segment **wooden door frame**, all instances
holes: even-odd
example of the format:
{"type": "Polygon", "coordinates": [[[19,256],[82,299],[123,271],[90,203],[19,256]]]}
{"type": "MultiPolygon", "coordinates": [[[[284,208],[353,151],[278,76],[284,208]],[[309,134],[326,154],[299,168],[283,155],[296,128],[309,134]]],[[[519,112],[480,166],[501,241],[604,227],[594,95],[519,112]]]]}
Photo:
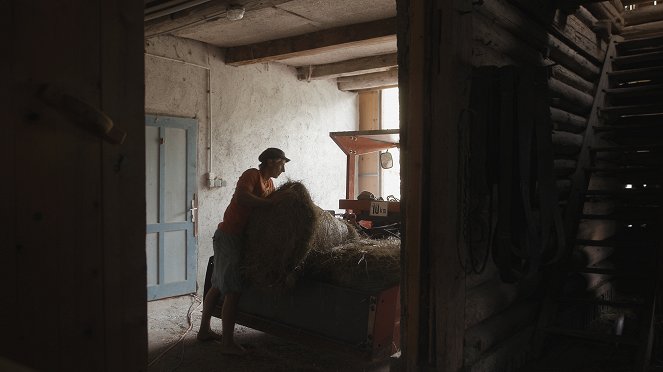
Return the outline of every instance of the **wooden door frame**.
{"type": "Polygon", "coordinates": [[[397,0],[398,22],[398,49],[401,126],[402,188],[404,216],[404,230],[402,248],[402,269],[404,273],[402,284],[402,364],[405,371],[437,370],[442,371],[460,371],[463,365],[463,354],[465,291],[464,273],[457,256],[457,246],[463,242],[459,232],[459,180],[458,164],[459,128],[468,103],[472,30],[471,21],[472,2],[463,0],[397,0]]]}
{"type": "MultiPolygon", "coordinates": [[[[197,162],[198,122],[196,119],[151,114],[145,116],[145,125],[159,128],[160,137],[165,139],[165,128],[175,128],[185,130],[187,146],[186,151],[187,164],[186,175],[186,194],[187,202],[193,202],[197,188],[197,170],[196,166],[197,162]]],[[[195,292],[197,283],[197,265],[198,261],[197,246],[193,216],[189,217],[187,212],[187,221],[180,223],[168,223],[172,225],[186,225],[191,224],[191,231],[187,230],[186,243],[186,277],[186,281],[174,283],[161,283],[165,277],[160,269],[157,273],[160,284],[147,287],[147,301],[154,300],[195,292]],[[161,285],[167,287],[156,288],[161,285]]],[[[165,170],[165,147],[160,145],[159,154],[159,211],[158,224],[167,224],[164,220],[164,214],[165,196],[163,191],[165,170]]],[[[159,233],[158,246],[158,269],[162,268],[164,264],[164,248],[165,240],[162,233],[173,230],[155,230],[147,225],[146,233],[159,233]]],[[[167,141],[164,145],[168,145],[167,141]]]]}

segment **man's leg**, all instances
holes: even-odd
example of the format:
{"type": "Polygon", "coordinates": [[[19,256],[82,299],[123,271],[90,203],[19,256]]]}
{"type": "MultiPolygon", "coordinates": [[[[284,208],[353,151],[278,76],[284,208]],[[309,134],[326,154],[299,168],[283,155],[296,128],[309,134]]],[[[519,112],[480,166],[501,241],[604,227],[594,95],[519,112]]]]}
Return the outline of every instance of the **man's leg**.
{"type": "Polygon", "coordinates": [[[222,352],[228,354],[243,354],[247,351],[243,347],[234,341],[234,330],[238,306],[241,293],[237,292],[229,292],[224,296],[224,300],[222,310],[222,330],[223,334],[222,343],[222,352]]]}
{"type": "Polygon", "coordinates": [[[203,308],[201,322],[199,330],[197,335],[197,339],[201,341],[217,340],[221,340],[221,336],[211,331],[210,322],[212,314],[220,296],[220,292],[216,287],[211,287],[208,291],[204,298],[203,303],[203,308]]]}

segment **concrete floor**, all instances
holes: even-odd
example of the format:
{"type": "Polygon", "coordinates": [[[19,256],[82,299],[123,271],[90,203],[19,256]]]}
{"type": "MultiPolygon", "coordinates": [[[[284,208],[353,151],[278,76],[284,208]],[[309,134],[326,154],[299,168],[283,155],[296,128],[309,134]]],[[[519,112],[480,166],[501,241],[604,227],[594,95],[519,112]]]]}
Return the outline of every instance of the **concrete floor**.
{"type": "MultiPolygon", "coordinates": [[[[330,371],[349,372],[389,372],[389,361],[371,364],[350,360],[343,355],[302,345],[242,326],[236,326],[236,340],[250,352],[244,356],[226,356],[218,352],[219,344],[215,342],[197,342],[196,335],[200,322],[202,306],[198,297],[190,296],[183,296],[156,301],[148,302],[148,372],[165,371],[191,371],[258,372],[265,371],[276,372],[280,371],[287,372],[307,371],[316,372],[330,371]],[[191,314],[192,328],[187,333],[188,326],[187,313],[191,314]],[[185,333],[182,341],[178,342],[185,333]]],[[[212,318],[212,329],[221,334],[221,319],[212,318]]]]}

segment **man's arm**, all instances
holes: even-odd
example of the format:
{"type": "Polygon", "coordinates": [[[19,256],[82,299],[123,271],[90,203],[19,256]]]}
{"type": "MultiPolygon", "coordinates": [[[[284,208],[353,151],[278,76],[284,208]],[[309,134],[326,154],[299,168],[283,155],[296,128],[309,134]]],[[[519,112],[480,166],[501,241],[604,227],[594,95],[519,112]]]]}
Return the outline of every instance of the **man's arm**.
{"type": "Polygon", "coordinates": [[[235,192],[237,192],[237,202],[242,205],[248,207],[262,207],[270,205],[274,202],[271,200],[257,196],[248,190],[244,189],[239,189],[235,192]]]}

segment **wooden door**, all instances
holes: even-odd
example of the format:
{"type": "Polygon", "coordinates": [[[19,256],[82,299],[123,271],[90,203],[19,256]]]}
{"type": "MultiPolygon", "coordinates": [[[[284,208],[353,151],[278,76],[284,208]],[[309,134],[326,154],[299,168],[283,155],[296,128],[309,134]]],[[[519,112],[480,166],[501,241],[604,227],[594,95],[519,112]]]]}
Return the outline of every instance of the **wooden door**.
{"type": "Polygon", "coordinates": [[[196,215],[195,196],[197,122],[192,119],[172,117],[146,116],[146,243],[148,300],[152,300],[195,292],[196,288],[197,251],[194,227],[196,215]]]}
{"type": "Polygon", "coordinates": [[[147,349],[144,239],[145,235],[144,148],[143,2],[128,0],[107,1],[93,0],[33,1],[9,0],[0,2],[0,34],[3,44],[0,72],[3,78],[0,87],[0,159],[4,161],[0,185],[1,244],[0,249],[0,329],[4,330],[0,343],[1,357],[36,370],[53,371],[146,371],[147,349]],[[104,132],[104,124],[113,123],[113,135],[126,135],[121,144],[104,132]]]}

